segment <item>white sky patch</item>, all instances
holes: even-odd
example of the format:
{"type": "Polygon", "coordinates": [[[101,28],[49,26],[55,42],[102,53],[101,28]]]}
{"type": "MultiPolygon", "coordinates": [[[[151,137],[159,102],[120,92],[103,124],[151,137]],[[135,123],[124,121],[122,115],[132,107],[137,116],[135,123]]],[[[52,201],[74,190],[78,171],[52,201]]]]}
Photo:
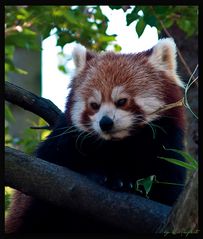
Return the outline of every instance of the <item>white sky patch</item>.
{"type": "MultiPolygon", "coordinates": [[[[60,59],[58,55],[57,55],[60,51],[60,47],[56,45],[56,37],[57,36],[53,35],[44,40],[42,46],[43,49],[42,54],[42,96],[49,99],[54,103],[64,112],[66,99],[68,92],[67,87],[71,79],[74,68],[73,60],[67,61],[67,65],[69,72],[67,75],[58,70],[58,66],[60,59]]],[[[150,48],[156,44],[158,40],[158,37],[156,28],[147,26],[142,36],[139,39],[135,30],[136,21],[129,25],[131,26],[126,26],[126,13],[123,12],[123,10],[112,10],[107,6],[101,6],[103,13],[108,17],[109,21],[109,25],[107,30],[107,34],[117,34],[116,41],[122,48],[121,52],[125,53],[136,52],[142,51],[150,48]]],[[[74,43],[64,45],[64,50],[65,54],[70,55],[76,43],[74,43]]],[[[108,47],[107,50],[112,48],[113,47],[108,47]]],[[[52,30],[52,34],[55,32],[52,30]]],[[[129,13],[129,10],[126,12],[129,13]]]]}
{"type": "Polygon", "coordinates": [[[58,66],[58,59],[57,55],[60,50],[60,46],[56,47],[56,38],[54,34],[53,36],[49,37],[43,41],[42,48],[43,48],[42,53],[42,97],[49,99],[55,104],[62,110],[64,111],[66,98],[68,94],[68,90],[67,87],[70,81],[70,78],[66,75],[59,71],[58,66]]]}
{"type": "Polygon", "coordinates": [[[158,40],[157,29],[154,27],[146,26],[145,30],[140,38],[138,38],[135,28],[136,24],[136,22],[131,23],[128,27],[126,24],[126,15],[133,10],[128,10],[124,13],[122,9],[118,10],[112,10],[107,6],[101,6],[102,12],[108,17],[109,21],[107,32],[107,34],[117,34],[117,35],[116,39],[118,44],[122,47],[122,51],[120,52],[127,53],[138,52],[149,49],[150,48],[156,44],[158,40]]]}

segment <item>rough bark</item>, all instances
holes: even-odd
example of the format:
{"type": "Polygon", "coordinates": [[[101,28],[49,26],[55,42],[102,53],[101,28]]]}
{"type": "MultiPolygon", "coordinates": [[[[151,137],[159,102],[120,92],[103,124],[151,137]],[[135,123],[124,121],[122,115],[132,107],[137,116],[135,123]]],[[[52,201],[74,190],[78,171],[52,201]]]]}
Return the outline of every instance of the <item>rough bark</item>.
{"type": "MultiPolygon", "coordinates": [[[[185,32],[182,31],[177,25],[173,25],[173,26],[166,30],[173,37],[180,52],[191,72],[194,71],[198,63],[198,36],[187,37],[185,32]]],[[[187,120],[186,141],[186,145],[188,152],[193,155],[195,159],[198,159],[198,121],[191,112],[187,108],[186,113],[187,120]]],[[[190,88],[187,95],[188,97],[188,102],[193,112],[198,116],[198,80],[190,88]]],[[[178,73],[183,81],[187,84],[190,78],[191,74],[189,73],[180,59],[179,55],[177,58],[178,62],[178,73]]],[[[162,37],[170,37],[166,33],[162,32],[162,37]]],[[[194,75],[195,79],[198,75],[198,69],[194,75]]]]}
{"type": "Polygon", "coordinates": [[[188,234],[193,233],[197,233],[198,231],[198,171],[196,170],[193,174],[183,193],[181,195],[177,203],[174,207],[169,216],[165,228],[164,226],[164,230],[166,233],[168,232],[176,234],[177,233],[184,233],[188,234]]]}
{"type": "Polygon", "coordinates": [[[62,207],[71,208],[76,211],[84,211],[85,213],[90,214],[112,225],[123,229],[129,232],[144,233],[154,233],[163,221],[164,222],[169,214],[171,207],[153,201],[136,195],[125,193],[114,192],[100,186],[89,180],[84,176],[65,168],[25,154],[17,150],[6,147],[5,150],[5,184],[25,193],[51,202],[62,207]]]}
{"type": "Polygon", "coordinates": [[[19,106],[24,109],[29,111],[41,117],[46,121],[49,123],[50,128],[52,128],[60,114],[62,113],[60,109],[56,106],[49,100],[38,96],[26,90],[11,83],[7,82],[5,82],[5,99],[9,102],[19,106]]]}
{"type": "MultiPolygon", "coordinates": [[[[173,209],[164,230],[167,232],[178,233],[183,232],[189,234],[194,232],[198,232],[198,171],[193,174],[189,171],[188,174],[188,183],[183,193],[180,197],[177,204],[173,209]]],[[[189,68],[190,72],[189,73],[179,56],[177,57],[178,63],[178,73],[181,79],[187,84],[191,76],[198,64],[198,36],[187,37],[186,33],[181,30],[178,26],[174,24],[173,26],[167,29],[168,35],[166,32],[162,31],[161,37],[167,37],[172,36],[175,41],[179,51],[182,57],[189,68]]],[[[197,161],[198,159],[198,119],[192,114],[190,110],[186,109],[186,120],[187,124],[185,141],[186,149],[197,161]]],[[[187,94],[187,99],[192,111],[198,116],[198,81],[196,81],[190,88],[187,94]]],[[[193,76],[194,79],[198,77],[198,67],[197,70],[193,76]]]]}
{"type": "MultiPolygon", "coordinates": [[[[5,184],[25,193],[50,201],[60,206],[76,208],[75,210],[82,210],[110,223],[123,228],[130,232],[136,232],[149,233],[156,232],[160,233],[198,232],[198,200],[197,196],[198,192],[197,172],[191,177],[189,183],[179,198],[170,215],[167,219],[171,208],[161,204],[141,197],[125,193],[113,192],[98,185],[92,182],[85,177],[60,166],[49,163],[45,161],[25,154],[7,147],[5,151],[6,155],[5,166],[5,184]]],[[[53,124],[61,112],[53,104],[46,100],[22,89],[14,86],[8,83],[6,86],[6,99],[30,111],[39,115],[49,123],[53,124]],[[40,110],[41,107],[48,107],[50,115],[43,114],[40,110]],[[49,107],[54,108],[51,112],[49,107]]]]}

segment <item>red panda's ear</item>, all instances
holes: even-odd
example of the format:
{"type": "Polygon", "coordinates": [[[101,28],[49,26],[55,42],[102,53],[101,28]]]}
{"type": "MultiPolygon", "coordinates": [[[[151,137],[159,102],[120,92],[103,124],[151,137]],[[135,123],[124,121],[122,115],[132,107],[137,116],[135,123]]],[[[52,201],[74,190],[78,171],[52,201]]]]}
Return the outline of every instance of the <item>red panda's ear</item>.
{"type": "Polygon", "coordinates": [[[73,59],[76,67],[77,72],[81,71],[85,66],[87,62],[88,61],[97,55],[95,54],[97,53],[92,52],[88,50],[83,46],[79,44],[77,44],[73,50],[72,55],[73,55],[73,59]]]}
{"type": "Polygon", "coordinates": [[[177,66],[176,55],[176,45],[173,39],[171,38],[166,38],[164,39],[160,39],[156,45],[152,48],[152,52],[150,56],[149,57],[149,61],[156,69],[164,71],[168,73],[174,79],[176,84],[183,88],[185,87],[184,84],[179,78],[176,71],[177,66]]]}
{"type": "Polygon", "coordinates": [[[174,40],[171,38],[166,38],[164,39],[160,39],[156,45],[152,48],[152,53],[149,57],[149,62],[157,69],[163,70],[165,71],[169,71],[176,74],[176,46],[174,40]]]}

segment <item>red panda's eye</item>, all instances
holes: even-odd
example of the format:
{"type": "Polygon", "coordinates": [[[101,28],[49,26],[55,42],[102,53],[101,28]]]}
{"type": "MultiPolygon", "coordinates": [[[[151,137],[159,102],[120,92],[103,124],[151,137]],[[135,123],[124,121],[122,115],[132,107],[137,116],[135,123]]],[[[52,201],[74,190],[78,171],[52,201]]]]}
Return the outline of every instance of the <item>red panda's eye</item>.
{"type": "Polygon", "coordinates": [[[120,99],[116,102],[115,103],[116,106],[119,107],[125,106],[127,102],[127,98],[123,98],[121,99],[120,99]]]}
{"type": "Polygon", "coordinates": [[[94,110],[98,110],[100,107],[100,105],[94,102],[90,103],[91,108],[94,110]]]}

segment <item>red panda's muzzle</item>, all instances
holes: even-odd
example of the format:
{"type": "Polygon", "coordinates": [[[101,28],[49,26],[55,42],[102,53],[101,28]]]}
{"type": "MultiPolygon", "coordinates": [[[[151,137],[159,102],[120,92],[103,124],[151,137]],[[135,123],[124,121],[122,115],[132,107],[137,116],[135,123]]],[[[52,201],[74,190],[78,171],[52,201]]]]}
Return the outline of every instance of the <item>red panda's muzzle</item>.
{"type": "Polygon", "coordinates": [[[99,123],[99,125],[102,131],[107,132],[108,132],[112,129],[114,124],[113,120],[109,117],[107,116],[103,116],[99,123]]]}

